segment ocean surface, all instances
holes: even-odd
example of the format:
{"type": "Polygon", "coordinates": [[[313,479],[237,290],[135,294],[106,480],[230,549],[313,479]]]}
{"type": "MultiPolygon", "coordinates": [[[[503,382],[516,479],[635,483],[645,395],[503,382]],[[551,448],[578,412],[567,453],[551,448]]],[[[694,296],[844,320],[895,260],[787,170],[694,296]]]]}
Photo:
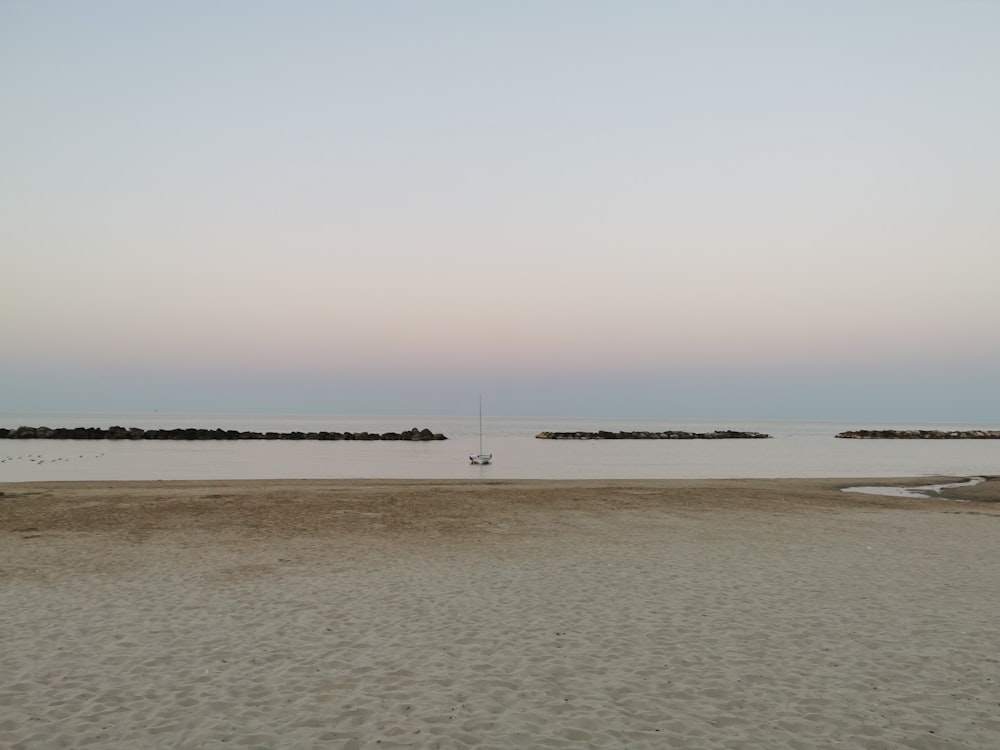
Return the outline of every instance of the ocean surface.
{"type": "Polygon", "coordinates": [[[904,424],[766,421],[601,419],[484,417],[484,451],[494,454],[492,465],[470,466],[468,454],[479,450],[478,416],[458,417],[412,416],[346,416],[157,414],[0,414],[0,427],[36,426],[63,427],[215,428],[266,431],[398,432],[414,427],[442,433],[450,439],[432,442],[348,441],[218,441],[0,440],[0,481],[231,479],[297,478],[556,479],[858,477],[971,476],[1000,473],[1000,440],[854,440],[834,438],[837,433],[852,429],[1000,429],[998,424],[904,424]],[[534,437],[541,431],[668,430],[703,432],[726,429],[767,433],[772,439],[675,440],[545,440],[534,437]]]}

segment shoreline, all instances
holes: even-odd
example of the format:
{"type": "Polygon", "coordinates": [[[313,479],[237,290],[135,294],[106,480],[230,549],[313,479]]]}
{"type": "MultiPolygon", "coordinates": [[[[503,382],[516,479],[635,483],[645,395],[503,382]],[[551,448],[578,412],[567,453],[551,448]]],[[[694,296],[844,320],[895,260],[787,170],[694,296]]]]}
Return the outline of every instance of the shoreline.
{"type": "Polygon", "coordinates": [[[314,479],[43,481],[0,484],[0,534],[21,528],[55,532],[152,533],[181,528],[186,524],[265,537],[275,535],[329,535],[444,528],[470,537],[491,531],[491,524],[541,523],[538,519],[565,511],[583,511],[597,514],[617,512],[660,514],[715,511],[772,512],[896,509],[934,511],[953,510],[956,502],[1000,513],[1000,476],[987,476],[974,485],[953,476],[892,478],[535,480],[383,479],[314,479]],[[902,495],[897,490],[939,484],[940,494],[917,497],[902,495]],[[878,487],[886,487],[886,494],[872,494],[878,487]]]}
{"type": "Polygon", "coordinates": [[[836,489],[843,490],[857,485],[911,488],[927,485],[949,485],[980,478],[984,481],[974,485],[950,487],[942,498],[989,502],[1000,501],[1000,475],[983,474],[961,475],[922,474],[913,476],[803,477],[637,478],[538,479],[534,478],[401,478],[397,477],[315,478],[109,479],[31,480],[0,482],[0,497],[9,499],[27,492],[66,490],[93,490],[101,487],[111,490],[137,489],[150,490],[156,488],[164,490],[188,488],[228,486],[249,489],[289,485],[300,488],[313,489],[322,487],[397,488],[469,487],[481,492],[483,488],[516,488],[536,490],[580,489],[591,490],[636,487],[661,490],[666,494],[684,489],[722,490],[724,495],[732,493],[741,485],[758,490],[765,487],[781,497],[791,493],[803,493],[808,496],[836,489]]]}
{"type": "Polygon", "coordinates": [[[11,750],[66,746],[108,749],[222,747],[454,748],[691,747],[766,747],[785,750],[807,746],[950,748],[1000,746],[1000,722],[995,715],[1000,669],[991,637],[1000,614],[999,476],[959,489],[963,502],[843,493],[851,485],[918,486],[958,477],[736,480],[312,480],[24,482],[0,484],[0,595],[6,648],[0,654],[0,745],[11,750]]]}

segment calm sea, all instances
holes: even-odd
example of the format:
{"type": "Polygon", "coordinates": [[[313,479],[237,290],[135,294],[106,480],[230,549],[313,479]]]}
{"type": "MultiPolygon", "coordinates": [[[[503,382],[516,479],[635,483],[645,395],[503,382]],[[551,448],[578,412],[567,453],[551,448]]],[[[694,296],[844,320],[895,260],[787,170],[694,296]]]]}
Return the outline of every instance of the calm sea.
{"type": "Polygon", "coordinates": [[[997,424],[885,424],[768,421],[592,419],[485,417],[484,449],[494,455],[493,465],[470,466],[467,455],[479,449],[478,417],[392,416],[353,416],[122,414],[0,414],[0,427],[36,426],[63,427],[119,425],[146,429],[187,427],[269,431],[400,431],[414,427],[444,433],[449,439],[441,442],[195,441],[0,440],[0,482],[63,480],[250,479],[263,478],[488,478],[563,479],[841,477],[964,476],[1000,473],[1000,440],[846,440],[833,437],[847,429],[908,428],[949,429],[1000,429],[997,424]],[[771,434],[770,440],[559,441],[535,439],[540,431],[657,430],[667,429],[709,432],[720,428],[771,434]]]}

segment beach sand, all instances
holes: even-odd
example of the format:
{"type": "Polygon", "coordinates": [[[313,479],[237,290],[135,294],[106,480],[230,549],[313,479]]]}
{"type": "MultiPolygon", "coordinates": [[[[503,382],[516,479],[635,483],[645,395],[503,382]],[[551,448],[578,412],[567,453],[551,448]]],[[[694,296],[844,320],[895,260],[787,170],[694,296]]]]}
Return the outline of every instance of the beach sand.
{"type": "Polygon", "coordinates": [[[1000,477],[928,500],[843,493],[846,486],[945,483],[955,477],[904,480],[426,481],[272,481],[31,483],[0,485],[0,748],[71,748],[996,748],[1000,737],[1000,477]]]}

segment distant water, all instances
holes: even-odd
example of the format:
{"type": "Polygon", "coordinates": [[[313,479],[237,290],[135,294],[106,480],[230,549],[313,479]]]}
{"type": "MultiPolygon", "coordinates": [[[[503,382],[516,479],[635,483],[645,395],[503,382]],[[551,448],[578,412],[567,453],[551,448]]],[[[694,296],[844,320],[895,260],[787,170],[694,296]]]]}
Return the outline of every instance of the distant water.
{"type": "Polygon", "coordinates": [[[414,427],[444,433],[449,439],[441,442],[191,441],[0,440],[0,482],[64,480],[132,480],[285,478],[570,479],[837,477],[970,476],[1000,473],[1000,440],[846,440],[833,437],[845,429],[912,428],[951,429],[1000,429],[998,424],[905,424],[763,421],[594,419],[485,417],[484,449],[494,454],[493,465],[470,466],[467,455],[479,449],[478,417],[392,416],[353,416],[121,414],[0,414],[0,427],[15,428],[21,425],[59,427],[215,428],[266,431],[400,431],[414,427]],[[667,430],[710,432],[719,428],[772,434],[772,439],[613,441],[538,440],[534,436],[542,431],[667,430]]]}

